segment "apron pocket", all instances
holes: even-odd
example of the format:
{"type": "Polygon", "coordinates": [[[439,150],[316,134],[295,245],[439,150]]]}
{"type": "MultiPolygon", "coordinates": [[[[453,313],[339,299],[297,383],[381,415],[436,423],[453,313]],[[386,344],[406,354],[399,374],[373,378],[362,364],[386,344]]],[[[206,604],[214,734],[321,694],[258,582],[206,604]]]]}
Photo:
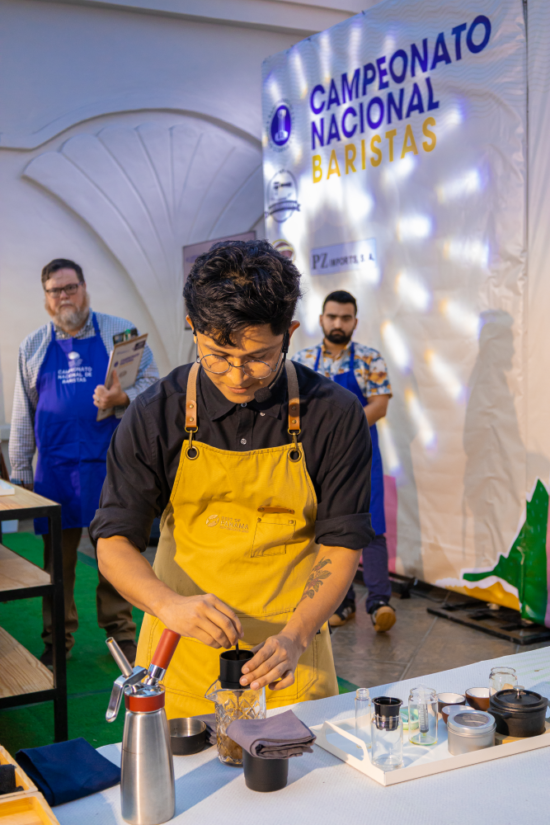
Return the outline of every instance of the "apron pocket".
{"type": "Polygon", "coordinates": [[[262,556],[282,555],[286,553],[286,545],[291,542],[294,536],[296,520],[283,516],[272,515],[267,517],[258,517],[255,530],[251,553],[251,557],[262,556]]]}

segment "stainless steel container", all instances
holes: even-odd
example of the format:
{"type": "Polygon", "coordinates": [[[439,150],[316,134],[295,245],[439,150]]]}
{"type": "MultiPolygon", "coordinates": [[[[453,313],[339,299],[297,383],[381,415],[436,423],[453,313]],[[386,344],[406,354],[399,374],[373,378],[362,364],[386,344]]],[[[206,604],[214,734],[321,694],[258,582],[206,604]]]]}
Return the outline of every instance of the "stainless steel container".
{"type": "Polygon", "coordinates": [[[448,740],[448,749],[453,756],[472,752],[493,746],[495,742],[495,735],[496,723],[494,717],[489,712],[465,709],[449,716],[447,724],[448,740]]]}

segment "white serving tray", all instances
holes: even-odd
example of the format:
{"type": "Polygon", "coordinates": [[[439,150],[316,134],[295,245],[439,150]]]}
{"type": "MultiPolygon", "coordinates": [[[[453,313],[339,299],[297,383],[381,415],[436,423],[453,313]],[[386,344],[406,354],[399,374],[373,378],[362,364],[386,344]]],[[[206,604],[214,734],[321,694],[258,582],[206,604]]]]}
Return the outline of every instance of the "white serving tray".
{"type": "Polygon", "coordinates": [[[386,772],[372,765],[366,744],[354,735],[355,718],[335,723],[328,721],[311,728],[317,738],[315,743],[343,761],[382,785],[387,786],[427,776],[550,746],[550,731],[538,736],[487,748],[472,753],[453,756],[448,752],[446,724],[440,719],[438,726],[438,742],[435,746],[423,747],[410,744],[408,740],[408,732],[404,730],[404,767],[386,772]]]}

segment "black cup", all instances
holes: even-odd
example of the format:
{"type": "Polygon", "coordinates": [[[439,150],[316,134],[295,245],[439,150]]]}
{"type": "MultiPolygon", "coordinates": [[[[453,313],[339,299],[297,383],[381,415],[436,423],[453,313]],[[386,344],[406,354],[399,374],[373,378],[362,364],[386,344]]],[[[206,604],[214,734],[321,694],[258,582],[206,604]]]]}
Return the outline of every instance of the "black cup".
{"type": "Polygon", "coordinates": [[[243,749],[243,762],[245,783],[249,789],[259,792],[271,792],[279,790],[286,787],[288,779],[288,759],[269,759],[253,756],[243,749]]]}
{"type": "Polygon", "coordinates": [[[254,654],[248,650],[230,650],[220,654],[220,673],[219,677],[222,688],[235,690],[248,688],[249,685],[245,686],[241,685],[239,681],[242,675],[242,668],[246,661],[250,660],[254,654]]]}

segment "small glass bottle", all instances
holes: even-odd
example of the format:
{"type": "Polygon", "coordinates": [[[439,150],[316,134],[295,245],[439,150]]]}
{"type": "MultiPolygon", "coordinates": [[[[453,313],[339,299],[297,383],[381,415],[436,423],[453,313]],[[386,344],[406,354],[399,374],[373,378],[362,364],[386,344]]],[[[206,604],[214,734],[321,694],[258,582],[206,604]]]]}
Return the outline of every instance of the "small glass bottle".
{"type": "Polygon", "coordinates": [[[491,669],[489,682],[490,694],[493,695],[498,692],[505,689],[511,689],[517,685],[517,676],[515,668],[498,666],[491,669]]]}
{"type": "Polygon", "coordinates": [[[371,722],[372,704],[368,688],[357,688],[355,696],[355,736],[364,742],[369,750],[371,746],[371,722]]]}
{"type": "Polygon", "coordinates": [[[372,763],[377,767],[385,771],[393,770],[403,765],[403,724],[400,716],[401,700],[390,697],[379,697],[373,700],[373,711],[371,727],[372,750],[371,755],[372,763]]]}
{"type": "Polygon", "coordinates": [[[438,737],[437,727],[438,721],[438,708],[437,695],[435,690],[424,686],[420,686],[411,690],[408,702],[408,708],[409,720],[415,720],[414,725],[409,724],[409,741],[414,744],[424,746],[430,746],[437,743],[438,737]]]}

